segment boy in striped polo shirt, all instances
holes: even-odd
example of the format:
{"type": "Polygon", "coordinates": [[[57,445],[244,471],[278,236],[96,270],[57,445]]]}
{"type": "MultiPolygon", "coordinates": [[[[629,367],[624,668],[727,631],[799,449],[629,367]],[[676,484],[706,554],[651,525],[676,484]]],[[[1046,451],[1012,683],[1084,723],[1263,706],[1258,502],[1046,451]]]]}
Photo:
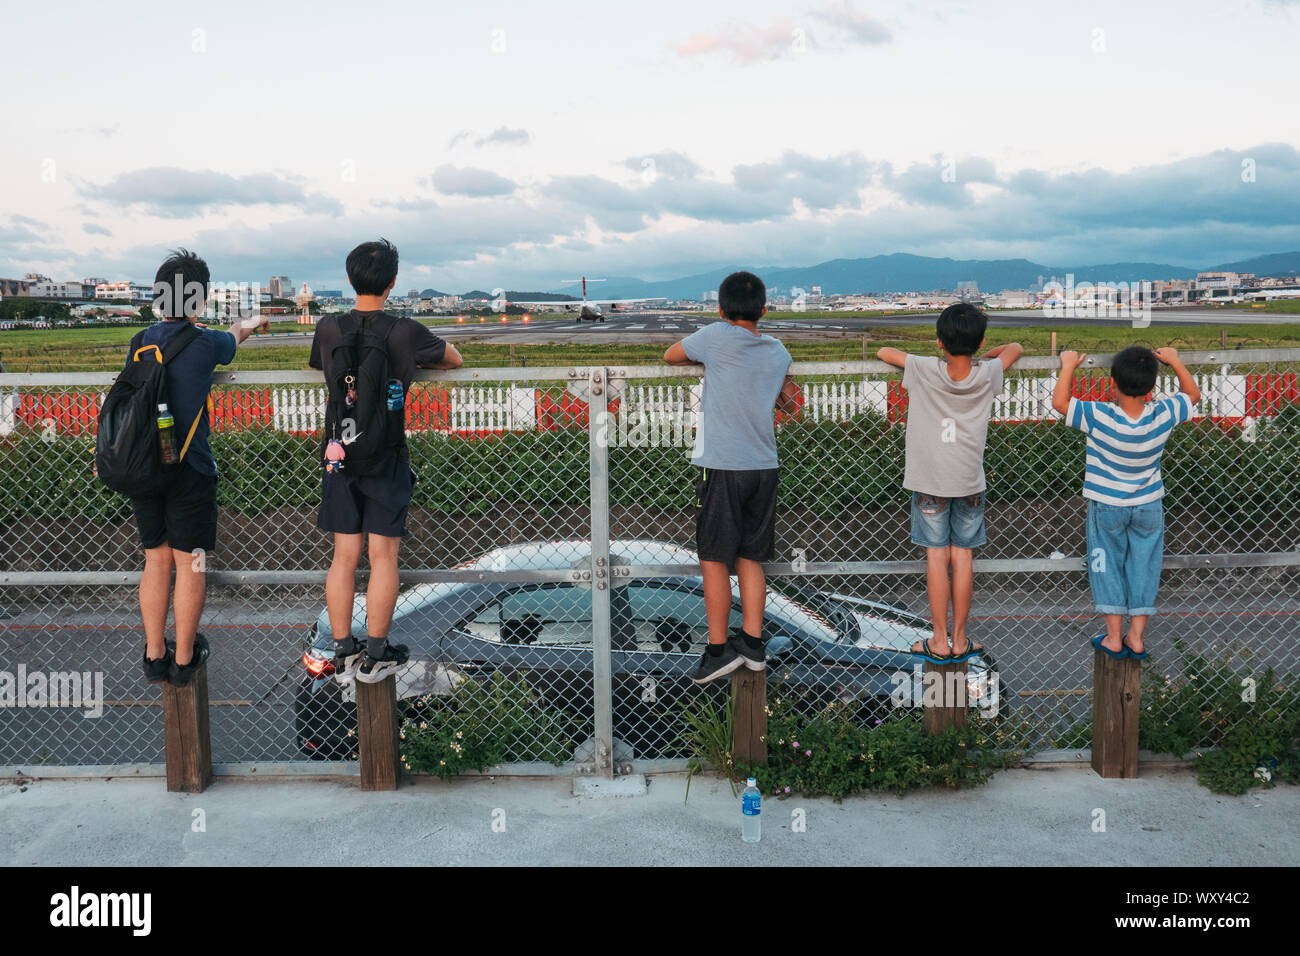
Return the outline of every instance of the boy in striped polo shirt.
{"type": "Polygon", "coordinates": [[[1053,409],[1064,415],[1066,424],[1087,434],[1083,496],[1088,500],[1086,527],[1090,584],[1098,612],[1105,615],[1106,633],[1093,639],[1093,645],[1115,656],[1145,658],[1143,635],[1148,616],[1154,613],[1163,557],[1164,522],[1161,456],[1174,426],[1190,419],[1201,392],[1174,348],[1151,349],[1132,345],[1116,355],[1112,367],[1112,402],[1082,401],[1070,396],[1074,372],[1087,357],[1070,350],[1060,353],[1061,371],[1053,393],[1053,409]],[[1180,391],[1176,396],[1147,402],[1156,382],[1159,362],[1168,365],[1177,375],[1180,391]],[[1128,633],[1121,639],[1122,618],[1127,613],[1131,618],[1128,633]]]}

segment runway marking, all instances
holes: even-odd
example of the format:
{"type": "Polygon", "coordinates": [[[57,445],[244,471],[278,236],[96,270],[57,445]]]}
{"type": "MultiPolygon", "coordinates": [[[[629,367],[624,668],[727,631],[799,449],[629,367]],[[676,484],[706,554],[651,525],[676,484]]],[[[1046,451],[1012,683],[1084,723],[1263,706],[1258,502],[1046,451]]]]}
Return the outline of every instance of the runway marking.
{"type": "Polygon", "coordinates": [[[677,329],[680,327],[675,324],[661,324],[661,329],[677,329]]]}
{"type": "Polygon", "coordinates": [[[640,330],[646,328],[646,324],[633,324],[623,327],[629,330],[640,330]]]}

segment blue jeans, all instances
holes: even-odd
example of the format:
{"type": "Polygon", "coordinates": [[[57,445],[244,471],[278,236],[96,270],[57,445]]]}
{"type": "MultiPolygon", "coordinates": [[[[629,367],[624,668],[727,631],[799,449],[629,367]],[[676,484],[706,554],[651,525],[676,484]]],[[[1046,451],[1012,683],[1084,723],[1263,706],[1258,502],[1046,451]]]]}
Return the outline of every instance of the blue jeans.
{"type": "Polygon", "coordinates": [[[1164,517],[1162,500],[1134,506],[1114,506],[1089,499],[1086,523],[1089,579],[1097,611],[1104,614],[1150,615],[1156,613],[1155,600],[1159,585],[1163,555],[1164,517]]]}
{"type": "Polygon", "coordinates": [[[913,492],[911,507],[911,535],[913,543],[929,548],[945,548],[949,545],[969,550],[984,544],[986,540],[984,513],[985,494],[981,493],[959,498],[945,498],[913,492]]]}

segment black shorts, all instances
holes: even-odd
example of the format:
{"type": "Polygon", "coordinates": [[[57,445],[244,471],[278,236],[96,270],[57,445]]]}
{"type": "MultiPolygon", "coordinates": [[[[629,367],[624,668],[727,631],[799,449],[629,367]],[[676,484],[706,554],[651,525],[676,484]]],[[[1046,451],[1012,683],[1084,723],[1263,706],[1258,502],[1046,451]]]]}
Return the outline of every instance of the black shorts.
{"type": "Polygon", "coordinates": [[[395,460],[385,473],[377,476],[361,477],[349,474],[345,468],[341,471],[322,476],[322,498],[318,516],[318,527],[327,532],[345,534],[367,533],[390,537],[402,537],[407,534],[406,517],[416,479],[407,461],[395,460]]]}
{"type": "Polygon", "coordinates": [[[217,477],[203,474],[183,462],[162,493],[153,497],[131,499],[142,545],[147,550],[167,545],[176,550],[191,552],[197,549],[208,551],[215,549],[217,517],[217,477]]]}
{"type": "Polygon", "coordinates": [[[760,562],[770,560],[773,555],[778,469],[748,470],[724,470],[702,467],[696,483],[696,503],[697,513],[696,548],[700,559],[732,564],[737,557],[760,562]]]}

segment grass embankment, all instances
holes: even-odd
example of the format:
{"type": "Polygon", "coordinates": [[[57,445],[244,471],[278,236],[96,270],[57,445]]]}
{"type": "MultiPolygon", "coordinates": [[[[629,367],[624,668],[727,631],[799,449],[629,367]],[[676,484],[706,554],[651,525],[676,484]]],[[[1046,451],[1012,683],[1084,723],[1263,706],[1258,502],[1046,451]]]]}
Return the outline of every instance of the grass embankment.
{"type": "MultiPolygon", "coordinates": [[[[1095,354],[1116,351],[1129,344],[1170,345],[1184,351],[1247,348],[1300,348],[1300,325],[1244,324],[1224,327],[1207,325],[1162,325],[1145,328],[1086,326],[989,328],[986,348],[1018,340],[1032,356],[1050,354],[1052,332],[1056,332],[1058,349],[1070,348],[1095,354]]],[[[67,371],[115,371],[121,368],[127,344],[138,328],[73,328],[45,330],[7,330],[0,332],[0,355],[8,372],[67,371]]],[[[889,345],[926,354],[934,352],[934,333],[926,326],[884,326],[867,331],[829,332],[819,341],[787,341],[787,345],[796,361],[854,361],[873,356],[880,346],[889,345]]],[[[656,364],[662,360],[664,343],[595,342],[560,344],[514,344],[514,363],[538,366],[616,364],[656,364]]],[[[309,350],[305,344],[241,349],[230,369],[235,370],[306,368],[309,350]]],[[[512,347],[508,344],[464,342],[460,347],[468,367],[499,367],[511,364],[512,347]]],[[[1269,305],[1295,306],[1300,315],[1300,303],[1278,302],[1269,305]]],[[[537,331],[545,332],[543,321],[537,331]]]]}

